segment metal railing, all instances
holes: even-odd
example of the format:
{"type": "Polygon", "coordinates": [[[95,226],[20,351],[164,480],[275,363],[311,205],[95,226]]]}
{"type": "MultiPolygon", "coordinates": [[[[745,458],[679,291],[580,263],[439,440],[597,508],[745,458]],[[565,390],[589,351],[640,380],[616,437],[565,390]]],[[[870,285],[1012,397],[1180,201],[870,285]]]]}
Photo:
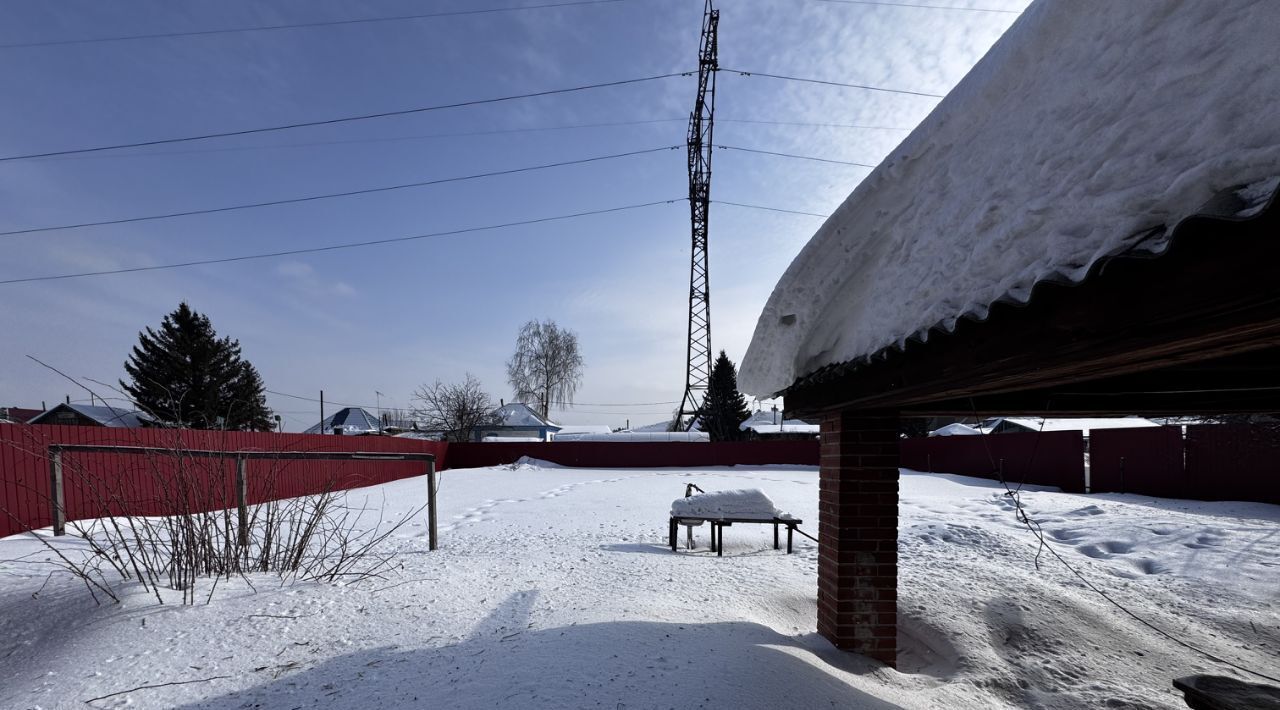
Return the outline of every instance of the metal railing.
{"type": "Polygon", "coordinates": [[[243,547],[248,547],[247,460],[362,460],[385,461],[422,461],[426,463],[428,516],[429,550],[437,550],[438,544],[436,492],[436,458],[435,454],[399,452],[334,452],[198,450],[135,446],[73,444],[52,444],[47,447],[50,466],[50,496],[54,536],[65,536],[66,514],[63,479],[63,454],[74,452],[86,453],[147,454],[165,454],[177,457],[236,459],[236,476],[235,485],[238,516],[238,544],[243,547]]]}

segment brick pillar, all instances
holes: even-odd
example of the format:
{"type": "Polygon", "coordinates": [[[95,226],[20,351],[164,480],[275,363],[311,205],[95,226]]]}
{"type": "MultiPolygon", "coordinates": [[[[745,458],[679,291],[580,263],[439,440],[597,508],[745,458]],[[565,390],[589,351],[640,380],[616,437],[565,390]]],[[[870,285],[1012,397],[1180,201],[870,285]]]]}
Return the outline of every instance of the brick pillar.
{"type": "Polygon", "coordinates": [[[846,411],[826,414],[821,424],[821,448],[819,505],[818,632],[839,648],[864,654],[893,667],[897,664],[897,553],[899,458],[898,413],[881,411],[846,411]]]}

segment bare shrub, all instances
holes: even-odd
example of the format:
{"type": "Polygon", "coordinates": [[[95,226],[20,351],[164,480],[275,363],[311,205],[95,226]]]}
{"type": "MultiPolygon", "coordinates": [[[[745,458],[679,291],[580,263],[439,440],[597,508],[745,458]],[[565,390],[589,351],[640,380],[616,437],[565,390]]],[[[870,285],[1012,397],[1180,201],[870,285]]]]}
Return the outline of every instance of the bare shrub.
{"type": "MultiPolygon", "coordinates": [[[[235,456],[199,458],[183,445],[181,431],[175,431],[168,451],[137,456],[138,463],[123,470],[105,470],[90,457],[64,452],[63,473],[65,489],[79,491],[92,518],[67,523],[68,531],[79,540],[56,543],[43,534],[31,532],[53,555],[51,564],[83,581],[96,602],[102,596],[119,602],[119,582],[138,583],[163,605],[163,589],[179,590],[184,605],[211,598],[220,580],[246,576],[252,573],[273,573],[284,581],[305,580],[328,582],[380,578],[395,559],[375,549],[423,509],[419,508],[387,521],[380,506],[352,505],[344,491],[336,490],[337,472],[332,470],[319,494],[290,498],[278,498],[290,462],[269,459],[267,471],[253,470],[252,478],[259,497],[268,501],[248,507],[242,538],[234,485],[235,456]]],[[[44,457],[47,445],[27,427],[27,451],[44,457]]]]}

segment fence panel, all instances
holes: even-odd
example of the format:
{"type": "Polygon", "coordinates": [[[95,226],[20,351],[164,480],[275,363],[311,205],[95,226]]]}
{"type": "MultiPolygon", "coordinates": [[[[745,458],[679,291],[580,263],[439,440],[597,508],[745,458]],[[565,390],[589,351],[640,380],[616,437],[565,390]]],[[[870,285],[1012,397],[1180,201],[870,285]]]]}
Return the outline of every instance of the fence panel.
{"type": "MultiPolygon", "coordinates": [[[[432,453],[443,463],[447,444],[389,437],[351,437],[243,432],[83,427],[51,425],[0,425],[0,537],[52,524],[47,447],[54,443],[160,447],[175,450],[395,452],[432,453]]],[[[148,515],[171,514],[185,505],[188,510],[234,506],[234,459],[192,459],[188,457],[67,451],[64,455],[64,498],[68,521],[102,516],[103,512],[148,515]]],[[[425,473],[423,462],[353,461],[264,461],[251,461],[247,470],[250,503],[378,484],[425,473]]]]}
{"type": "Polygon", "coordinates": [[[1136,493],[1156,496],[1182,498],[1193,497],[1197,491],[1194,481],[1185,469],[1182,430],[1180,426],[1121,429],[1093,429],[1090,434],[1089,451],[1091,488],[1092,492],[1136,493]]]}
{"type": "Polygon", "coordinates": [[[1204,500],[1229,500],[1252,501],[1280,504],[1280,430],[1273,426],[1227,425],[1194,425],[1187,427],[1186,446],[1186,461],[1187,475],[1196,482],[1196,498],[1204,500]]]}
{"type": "Polygon", "coordinates": [[[918,471],[950,473],[998,480],[1002,470],[1006,481],[1014,485],[1023,482],[1036,485],[1053,486],[1069,492],[1084,492],[1083,434],[1079,431],[1055,431],[1050,432],[1012,433],[972,436],[922,437],[902,440],[900,448],[902,466],[918,471]]]}

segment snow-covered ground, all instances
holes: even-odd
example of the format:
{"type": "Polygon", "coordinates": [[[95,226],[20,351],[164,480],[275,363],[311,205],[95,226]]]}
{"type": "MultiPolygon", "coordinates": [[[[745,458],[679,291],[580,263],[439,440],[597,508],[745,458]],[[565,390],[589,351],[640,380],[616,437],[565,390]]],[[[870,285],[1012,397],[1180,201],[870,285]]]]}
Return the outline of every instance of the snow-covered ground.
{"type": "MultiPolygon", "coordinates": [[[[707,553],[705,526],[695,553],[664,548],[669,504],[693,481],[707,491],[759,487],[783,510],[816,524],[817,470],[800,467],[592,470],[528,466],[446,472],[440,493],[442,550],[428,553],[422,522],[392,540],[403,566],[389,579],[342,586],[302,583],[281,587],[268,577],[221,586],[210,605],[159,607],[140,593],[98,608],[72,579],[51,579],[39,545],[24,537],[0,539],[0,708],[84,708],[84,701],[142,685],[196,681],[120,694],[91,703],[91,707],[307,708],[311,707],[600,708],[1180,707],[1169,679],[1193,672],[1226,672],[1127,618],[1084,587],[1047,554],[1035,570],[1035,540],[1015,521],[1009,500],[990,481],[907,472],[902,483],[900,611],[903,649],[898,672],[838,651],[815,633],[816,546],[800,537],[793,556],[774,551],[768,526],[734,526],[726,530],[724,558],[707,553]]],[[[1022,500],[1043,524],[1050,545],[1125,605],[1191,643],[1274,674],[1280,657],[1280,506],[1195,503],[1116,495],[1086,497],[1034,488],[1022,500]]],[[[396,511],[422,500],[426,482],[415,478],[351,493],[396,511]]]]}

